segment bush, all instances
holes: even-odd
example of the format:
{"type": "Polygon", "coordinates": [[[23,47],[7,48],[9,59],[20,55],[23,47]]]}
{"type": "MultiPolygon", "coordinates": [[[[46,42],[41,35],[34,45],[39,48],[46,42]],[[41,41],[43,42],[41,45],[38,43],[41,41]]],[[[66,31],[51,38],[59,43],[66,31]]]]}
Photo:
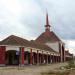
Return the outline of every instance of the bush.
{"type": "Polygon", "coordinates": [[[68,65],[66,66],[63,67],[67,69],[75,68],[74,60],[70,60],[72,61],[68,61],[68,65]]]}
{"type": "Polygon", "coordinates": [[[68,65],[70,68],[74,68],[75,67],[74,60],[72,60],[68,62],[68,65]]]}
{"type": "Polygon", "coordinates": [[[51,71],[53,72],[45,72],[40,74],[43,75],[69,75],[69,71],[60,72],[60,71],[55,72],[51,71]]]}

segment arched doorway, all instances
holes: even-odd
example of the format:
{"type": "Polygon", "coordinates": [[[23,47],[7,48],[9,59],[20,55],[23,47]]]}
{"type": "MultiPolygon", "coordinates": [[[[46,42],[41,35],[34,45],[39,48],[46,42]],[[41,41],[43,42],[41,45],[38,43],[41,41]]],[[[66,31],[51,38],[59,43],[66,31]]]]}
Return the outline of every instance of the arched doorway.
{"type": "Polygon", "coordinates": [[[6,58],[5,56],[6,61],[6,65],[18,65],[19,63],[19,52],[15,50],[8,50],[10,51],[6,51],[6,58]]]}
{"type": "Polygon", "coordinates": [[[34,51],[33,53],[33,57],[32,55],[33,60],[33,64],[36,65],[37,63],[37,55],[34,51]]]}
{"type": "Polygon", "coordinates": [[[26,52],[25,50],[24,57],[25,62],[23,63],[27,64],[25,65],[30,64],[30,54],[27,50],[26,52]]]}

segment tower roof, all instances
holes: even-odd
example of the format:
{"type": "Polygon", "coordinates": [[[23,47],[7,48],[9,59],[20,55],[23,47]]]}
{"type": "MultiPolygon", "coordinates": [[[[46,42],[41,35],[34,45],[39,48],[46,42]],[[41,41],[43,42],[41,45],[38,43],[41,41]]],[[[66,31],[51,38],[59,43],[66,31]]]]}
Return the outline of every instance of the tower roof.
{"type": "Polygon", "coordinates": [[[51,27],[49,24],[48,13],[46,13],[46,23],[45,28],[45,32],[40,35],[35,41],[39,43],[54,42],[59,41],[61,41],[57,35],[52,31],[50,31],[50,27],[51,27]]]}
{"type": "Polygon", "coordinates": [[[34,48],[46,50],[52,52],[56,52],[54,50],[46,45],[40,43],[40,44],[36,42],[29,41],[23,38],[13,35],[10,36],[5,39],[1,41],[0,40],[0,45],[6,45],[19,46],[31,47],[34,48]]]}
{"type": "Polygon", "coordinates": [[[61,41],[57,35],[55,33],[51,31],[52,32],[45,33],[47,32],[42,33],[35,41],[39,43],[42,43],[53,42],[61,41]]]}
{"type": "Polygon", "coordinates": [[[48,13],[46,13],[46,23],[45,27],[49,26],[50,28],[49,22],[48,13]]]}
{"type": "Polygon", "coordinates": [[[27,40],[17,36],[13,35],[10,36],[5,39],[1,41],[0,45],[14,45],[25,46],[29,46],[30,44],[31,43],[27,40]]]}
{"type": "Polygon", "coordinates": [[[46,13],[46,21],[45,28],[45,32],[50,32],[50,28],[48,16],[48,13],[46,13]]]}

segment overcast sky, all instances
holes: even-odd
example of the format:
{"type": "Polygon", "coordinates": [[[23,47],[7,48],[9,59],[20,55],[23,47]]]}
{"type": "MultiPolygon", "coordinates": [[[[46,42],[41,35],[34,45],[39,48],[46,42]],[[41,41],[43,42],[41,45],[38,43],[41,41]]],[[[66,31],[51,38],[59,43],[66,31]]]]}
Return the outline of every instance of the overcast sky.
{"type": "Polygon", "coordinates": [[[27,39],[29,40],[37,38],[43,31],[44,33],[44,29],[46,12],[47,10],[49,17],[49,22],[51,26],[51,30],[53,30],[66,44],[66,49],[70,49],[70,52],[75,54],[75,0],[0,0],[0,40],[1,40],[8,36],[13,34],[27,39]]]}

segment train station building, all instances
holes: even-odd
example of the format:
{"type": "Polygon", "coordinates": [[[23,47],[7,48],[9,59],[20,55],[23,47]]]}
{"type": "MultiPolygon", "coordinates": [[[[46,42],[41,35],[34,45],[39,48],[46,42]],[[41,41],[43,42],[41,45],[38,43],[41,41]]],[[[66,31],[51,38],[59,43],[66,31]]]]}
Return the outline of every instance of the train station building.
{"type": "MultiPolygon", "coordinates": [[[[29,41],[24,38],[18,36],[12,35],[9,36],[1,41],[0,42],[0,65],[35,65],[39,64],[37,65],[43,64],[47,64],[61,62],[67,61],[66,60],[65,46],[64,42],[62,42],[60,38],[52,31],[51,30],[51,25],[49,23],[48,14],[46,14],[46,21],[45,28],[45,32],[44,32],[35,39],[36,40],[29,41]]],[[[71,56],[69,58],[69,55],[67,59],[69,59],[71,56]]]]}

